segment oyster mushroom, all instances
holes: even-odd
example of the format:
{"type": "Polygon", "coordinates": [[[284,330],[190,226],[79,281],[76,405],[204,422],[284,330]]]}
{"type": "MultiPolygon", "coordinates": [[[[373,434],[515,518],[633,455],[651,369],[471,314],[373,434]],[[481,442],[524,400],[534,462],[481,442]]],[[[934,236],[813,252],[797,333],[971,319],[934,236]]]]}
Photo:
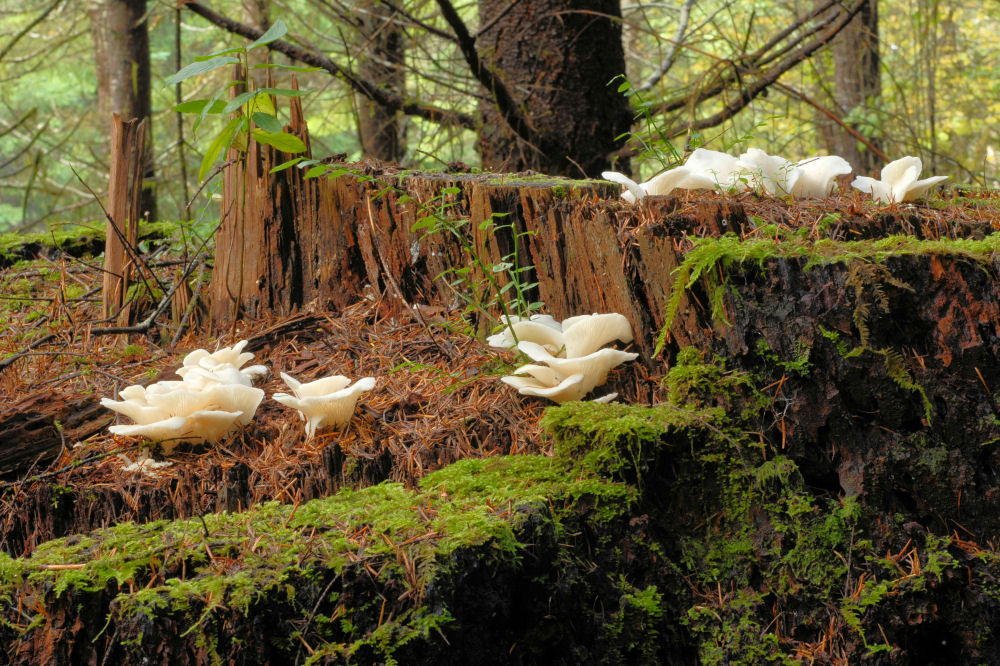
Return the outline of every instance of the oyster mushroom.
{"type": "Polygon", "coordinates": [[[500,348],[513,348],[520,342],[532,342],[540,345],[553,355],[568,358],[585,356],[616,340],[627,343],[633,340],[632,327],[623,315],[616,313],[601,313],[571,317],[559,323],[548,315],[535,315],[529,320],[511,317],[507,326],[501,332],[486,338],[489,345],[500,348]]]}
{"type": "Polygon", "coordinates": [[[798,179],[791,189],[791,194],[800,198],[824,198],[830,195],[836,185],[836,180],[838,176],[850,174],[853,170],[851,166],[844,158],[834,155],[814,157],[799,161],[796,165],[801,171],[798,179]]]}
{"type": "Polygon", "coordinates": [[[374,388],[376,381],[374,377],[365,377],[352,384],[350,379],[341,375],[330,376],[303,384],[284,372],[281,376],[294,395],[279,393],[272,395],[273,399],[284,405],[298,410],[301,417],[306,423],[305,430],[307,439],[311,439],[319,428],[328,426],[342,427],[350,420],[360,395],[374,388]]]}
{"type": "Polygon", "coordinates": [[[138,437],[171,445],[182,442],[217,442],[225,435],[251,421],[264,395],[264,391],[251,386],[253,376],[266,373],[264,366],[254,366],[241,370],[241,366],[253,358],[252,354],[240,352],[247,342],[243,341],[232,347],[222,349],[212,354],[200,349],[187,355],[178,373],[183,380],[157,382],[146,387],[133,385],[119,391],[120,400],[102,399],[101,405],[131,419],[133,424],[111,426],[110,431],[115,434],[138,437]]]}
{"type": "Polygon", "coordinates": [[[922,163],[919,157],[905,156],[886,165],[881,171],[879,180],[864,176],[859,176],[850,184],[855,188],[870,194],[879,201],[886,203],[914,201],[922,198],[932,186],[948,178],[945,176],[935,176],[918,181],[922,168],[922,163]]]}
{"type": "MultiPolygon", "coordinates": [[[[625,362],[634,360],[639,355],[608,348],[599,350],[585,356],[572,358],[559,358],[554,356],[543,347],[533,342],[523,341],[516,346],[535,362],[518,367],[511,376],[502,377],[501,381],[517,389],[521,394],[544,397],[559,403],[580,400],[596,387],[604,384],[611,369],[625,362]]],[[[606,396],[600,400],[610,399],[606,396]]]]}

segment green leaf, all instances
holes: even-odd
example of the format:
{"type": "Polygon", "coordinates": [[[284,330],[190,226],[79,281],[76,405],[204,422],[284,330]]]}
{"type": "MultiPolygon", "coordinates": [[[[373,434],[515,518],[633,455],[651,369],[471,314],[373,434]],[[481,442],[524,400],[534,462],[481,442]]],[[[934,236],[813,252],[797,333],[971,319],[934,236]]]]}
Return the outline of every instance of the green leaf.
{"type": "MultiPolygon", "coordinates": [[[[247,115],[251,115],[258,112],[277,117],[277,112],[273,103],[270,95],[266,94],[260,94],[254,98],[247,106],[247,115]]],[[[281,131],[280,129],[276,131],[281,131]]]]}
{"type": "Polygon", "coordinates": [[[172,85],[191,77],[213,71],[225,66],[238,63],[240,59],[230,56],[212,58],[204,61],[197,61],[183,68],[167,79],[166,85],[172,85]]]}
{"type": "Polygon", "coordinates": [[[252,115],[252,119],[255,124],[262,129],[268,132],[279,133],[283,131],[283,125],[275,116],[260,112],[254,112],[252,115]]]}
{"type": "Polygon", "coordinates": [[[328,169],[327,165],[321,165],[314,166],[308,170],[305,174],[305,178],[310,178],[317,177],[326,173],[328,169]]]}
{"type": "Polygon", "coordinates": [[[300,156],[287,161],[280,164],[272,168],[269,172],[271,174],[277,173],[297,164],[306,158],[300,156]]]}
{"type": "Polygon", "coordinates": [[[200,99],[180,103],[172,107],[172,110],[183,113],[198,113],[217,114],[221,113],[225,105],[221,100],[214,100],[200,99]]]}
{"type": "Polygon", "coordinates": [[[242,47],[240,46],[223,49],[203,56],[198,56],[193,59],[196,61],[205,61],[218,56],[242,52],[242,47]]]}
{"type": "Polygon", "coordinates": [[[275,133],[266,131],[262,129],[253,129],[251,134],[258,142],[272,146],[284,152],[291,153],[304,152],[306,149],[305,144],[296,136],[283,132],[275,133]]]}
{"type": "Polygon", "coordinates": [[[265,33],[247,47],[247,51],[253,50],[279,39],[287,33],[287,27],[283,20],[279,18],[275,22],[265,33]]]}
{"type": "Polygon", "coordinates": [[[234,111],[239,108],[245,103],[259,94],[259,91],[249,91],[237,95],[226,104],[222,112],[227,113],[234,111]]]}
{"type": "Polygon", "coordinates": [[[306,90],[304,91],[291,89],[273,88],[262,88],[257,91],[260,92],[264,92],[279,96],[290,97],[299,97],[310,91],[306,90]]]}
{"type": "Polygon", "coordinates": [[[199,114],[194,124],[193,131],[197,132],[201,122],[215,105],[220,103],[224,106],[226,104],[219,99],[227,88],[219,88],[213,95],[212,97],[199,114]]]}
{"type": "Polygon", "coordinates": [[[230,120],[220,133],[215,137],[209,146],[203,158],[199,171],[199,181],[203,181],[205,177],[219,156],[230,144],[236,132],[245,120],[243,117],[237,117],[230,120]]]}

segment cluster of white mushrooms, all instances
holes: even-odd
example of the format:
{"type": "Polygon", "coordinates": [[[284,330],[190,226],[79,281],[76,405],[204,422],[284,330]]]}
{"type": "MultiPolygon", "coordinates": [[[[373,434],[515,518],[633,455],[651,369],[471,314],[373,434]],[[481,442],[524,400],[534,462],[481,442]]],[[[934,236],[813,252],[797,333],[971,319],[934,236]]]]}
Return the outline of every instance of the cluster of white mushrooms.
{"type": "MultiPolygon", "coordinates": [[[[852,173],[853,169],[844,158],[834,155],[818,156],[794,162],[752,147],[738,157],[724,153],[700,148],[693,151],[684,164],[664,172],[643,183],[637,183],[621,173],[608,171],[601,174],[605,179],[624,185],[622,198],[631,203],[651,195],[667,195],[677,189],[696,190],[739,191],[751,190],[772,196],[790,195],[800,198],[822,198],[830,195],[836,185],[836,178],[852,173]]],[[[919,199],[935,184],[948,178],[940,176],[919,180],[922,164],[919,157],[906,156],[885,166],[879,180],[859,175],[851,185],[885,203],[911,201],[919,199]]]]}
{"type": "MultiPolygon", "coordinates": [[[[102,399],[101,405],[133,420],[133,425],[111,425],[110,432],[160,443],[164,453],[170,453],[180,443],[214,443],[251,421],[265,393],[252,385],[254,379],[268,373],[263,365],[244,366],[253,359],[253,353],[245,352],[246,340],[211,353],[199,348],[186,356],[178,373],[180,381],[159,381],[148,386],[130,385],[119,392],[120,400],[102,399]]],[[[501,332],[488,338],[490,346],[519,349],[534,362],[520,367],[502,381],[518,389],[524,395],[539,396],[558,402],[581,400],[596,387],[605,384],[610,369],[639,356],[604,346],[617,340],[626,343],[633,341],[633,331],[624,316],[612,313],[572,317],[560,323],[548,315],[535,315],[529,318],[510,317],[501,332]]],[[[325,377],[305,384],[285,373],[280,375],[292,393],[274,393],[273,400],[297,410],[305,425],[306,438],[311,439],[321,427],[343,427],[350,420],[360,395],[375,388],[375,377],[366,377],[354,382],[342,375],[325,377]]],[[[171,463],[154,461],[145,448],[135,462],[122,453],[123,471],[151,475],[171,463]]],[[[617,396],[613,393],[597,400],[607,402],[617,396]]]]}
{"type": "MultiPolygon", "coordinates": [[[[133,425],[113,425],[109,429],[112,433],[161,443],[164,453],[169,453],[180,443],[214,443],[251,421],[265,394],[263,390],[252,386],[253,379],[269,372],[264,366],[242,367],[253,359],[252,353],[242,351],[248,343],[244,340],[231,347],[222,348],[212,354],[200,348],[187,355],[177,373],[181,381],[160,381],[147,386],[131,385],[118,392],[120,400],[102,399],[101,405],[131,419],[133,425]]],[[[282,404],[296,409],[306,425],[307,438],[312,438],[318,429],[327,426],[341,427],[350,419],[360,394],[374,387],[375,379],[367,376],[352,385],[348,378],[338,375],[303,384],[283,372],[282,377],[294,395],[279,392],[272,397],[282,404]]],[[[165,464],[151,461],[146,450],[135,462],[122,455],[126,470],[146,473],[165,464]]]]}
{"type": "MultiPolygon", "coordinates": [[[[517,348],[534,362],[515,369],[512,375],[503,377],[501,381],[515,388],[523,395],[543,397],[558,403],[581,400],[596,387],[604,384],[611,369],[625,362],[634,360],[638,354],[602,347],[616,340],[627,343],[633,341],[633,331],[623,315],[614,313],[570,317],[560,323],[549,315],[534,315],[529,318],[509,317],[503,330],[487,339],[489,345],[499,348],[517,348]]],[[[614,399],[618,394],[612,393],[596,400],[604,402],[614,399]]]]}
{"type": "Polygon", "coordinates": [[[177,373],[182,379],[178,381],[159,381],[148,386],[132,385],[119,391],[120,400],[102,399],[102,405],[131,419],[134,425],[112,425],[110,431],[115,434],[145,438],[151,441],[164,443],[164,449],[167,453],[178,444],[186,442],[217,442],[225,435],[250,422],[265,392],[252,386],[253,378],[267,373],[267,369],[259,365],[241,369],[253,357],[253,353],[241,352],[248,342],[243,341],[233,347],[224,348],[212,353],[199,349],[187,355],[177,373]]]}

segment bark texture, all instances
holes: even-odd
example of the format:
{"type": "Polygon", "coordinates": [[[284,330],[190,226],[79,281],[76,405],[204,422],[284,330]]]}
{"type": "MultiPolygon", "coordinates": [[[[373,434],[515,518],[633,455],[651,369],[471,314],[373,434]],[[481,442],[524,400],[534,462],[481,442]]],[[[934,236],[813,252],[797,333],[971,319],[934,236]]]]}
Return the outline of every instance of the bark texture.
{"type": "Polygon", "coordinates": [[[137,119],[146,121],[146,134],[143,155],[143,176],[146,184],[141,193],[140,214],[154,220],[156,213],[156,199],[153,185],[154,171],[151,112],[151,85],[147,5],[146,0],[97,0],[89,8],[92,32],[94,39],[99,115],[108,120],[112,113],[117,113],[125,120],[137,119]]]}
{"type": "MultiPolygon", "coordinates": [[[[385,89],[401,91],[406,89],[404,62],[406,37],[403,29],[395,20],[395,8],[379,0],[369,0],[360,5],[356,14],[361,51],[358,69],[359,76],[385,89]]],[[[404,118],[401,114],[362,96],[358,96],[358,127],[363,156],[389,162],[400,162],[405,154],[404,118]]]]}
{"type": "MultiPolygon", "coordinates": [[[[847,26],[838,34],[833,43],[833,106],[836,112],[877,147],[881,147],[879,133],[871,120],[877,111],[881,89],[878,20],[878,0],[868,0],[847,26]]],[[[821,122],[820,126],[829,152],[844,157],[859,174],[877,172],[882,162],[875,153],[866,149],[852,136],[841,127],[829,122],[821,122]]]]}
{"type": "MultiPolygon", "coordinates": [[[[501,77],[544,145],[532,146],[519,139],[488,100],[480,105],[482,124],[479,147],[484,167],[500,171],[533,170],[553,175],[595,177],[611,166],[610,155],[623,144],[615,138],[629,130],[632,117],[626,98],[617,92],[618,82],[611,79],[625,73],[621,28],[621,12],[619,0],[542,0],[512,3],[505,0],[479,0],[480,33],[475,40],[481,61],[501,77]]],[[[627,171],[627,164],[618,163],[616,168],[627,171]]]]}

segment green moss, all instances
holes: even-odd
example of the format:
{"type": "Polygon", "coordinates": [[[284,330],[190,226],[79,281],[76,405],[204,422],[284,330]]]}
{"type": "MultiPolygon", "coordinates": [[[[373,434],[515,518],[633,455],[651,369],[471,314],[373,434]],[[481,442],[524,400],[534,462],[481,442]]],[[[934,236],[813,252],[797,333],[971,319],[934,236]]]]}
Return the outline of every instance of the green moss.
{"type": "Polygon", "coordinates": [[[781,368],[786,372],[802,377],[808,376],[812,365],[810,361],[811,346],[801,340],[796,341],[795,357],[791,360],[783,360],[770,346],[765,339],[761,338],[758,342],[756,347],[757,355],[781,368]]]}
{"type": "MultiPolygon", "coordinates": [[[[347,567],[363,563],[382,580],[401,580],[416,600],[456,549],[485,548],[496,557],[515,560],[523,546],[517,535],[522,514],[513,509],[527,505],[547,506],[557,522],[583,497],[597,509],[594,515],[606,517],[625,513],[636,495],[630,487],[568,473],[564,465],[537,455],[462,461],[425,477],[416,491],[391,482],[356,491],[349,490],[295,507],[270,503],[239,514],[211,514],[198,519],[120,525],[84,536],[60,539],[41,545],[30,557],[17,561],[0,555],[0,599],[12,597],[17,591],[50,589],[57,597],[70,591],[99,593],[111,584],[119,591],[111,606],[114,621],[121,623],[137,617],[156,617],[166,613],[183,619],[187,631],[210,650],[216,616],[229,612],[246,614],[266,600],[282,599],[293,607],[300,582],[328,571],[338,575],[347,567]]],[[[379,624],[375,634],[340,635],[346,655],[366,646],[385,656],[413,637],[447,625],[450,619],[446,608],[425,608],[416,603],[407,612],[379,624]]],[[[345,620],[349,619],[372,609],[344,608],[345,620]]]]}
{"type": "MultiPolygon", "coordinates": [[[[792,651],[785,639],[789,630],[815,632],[816,640],[830,624],[850,627],[859,642],[871,639],[872,630],[888,608],[898,608],[908,596],[935,584],[957,561],[947,550],[948,540],[929,535],[920,540],[914,572],[902,577],[898,567],[875,556],[869,531],[881,530],[856,497],[837,497],[807,485],[797,461],[759,434],[774,407],[749,375],[729,371],[719,359],[709,360],[691,349],[683,349],[667,378],[669,401],[656,407],[572,403],[547,410],[542,425],[553,438],[557,457],[574,460],[588,473],[632,480],[643,492],[639,510],[653,515],[668,533],[659,564],[664,571],[677,571],[681,590],[659,586],[657,608],[663,610],[660,628],[683,625],[698,647],[697,660],[707,664],[791,662],[792,651]],[[792,628],[783,619],[790,608],[796,619],[792,628]]],[[[947,457],[940,447],[913,452],[899,451],[913,457],[930,474],[938,474],[947,457]]],[[[879,641],[864,643],[872,653],[888,648],[879,641]]],[[[826,337],[836,344],[840,337],[833,333],[826,337]]]]}
{"type": "Polygon", "coordinates": [[[691,288],[702,276],[706,277],[713,318],[724,322],[723,303],[727,287],[719,278],[732,266],[754,261],[763,268],[764,262],[772,258],[805,259],[804,271],[816,266],[836,263],[880,265],[893,256],[936,255],[958,257],[986,265],[1000,248],[1000,233],[994,233],[981,240],[969,239],[957,239],[922,240],[911,236],[895,235],[873,240],[849,241],[837,241],[829,239],[811,240],[800,232],[787,232],[775,228],[773,233],[763,233],[751,239],[742,240],[734,234],[725,234],[719,237],[693,239],[694,246],[686,254],[684,260],[676,270],[676,276],[668,303],[665,323],[657,338],[656,354],[662,350],[685,291],[691,288]]]}

